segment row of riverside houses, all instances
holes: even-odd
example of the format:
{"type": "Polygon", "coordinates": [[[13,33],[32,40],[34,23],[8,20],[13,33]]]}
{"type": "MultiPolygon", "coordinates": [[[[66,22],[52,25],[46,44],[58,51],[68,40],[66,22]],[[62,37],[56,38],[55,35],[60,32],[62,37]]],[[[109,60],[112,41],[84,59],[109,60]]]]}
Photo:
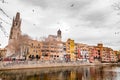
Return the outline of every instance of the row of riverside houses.
{"type": "Polygon", "coordinates": [[[66,42],[64,42],[60,39],[62,39],[62,33],[60,29],[57,31],[57,35],[50,35],[46,38],[40,41],[31,39],[28,35],[22,35],[21,30],[21,21],[20,14],[19,11],[16,15],[15,19],[14,17],[13,20],[12,25],[10,33],[8,45],[6,47],[7,50],[6,55],[4,58],[6,57],[18,59],[23,59],[23,58],[27,60],[35,60],[52,61],[76,61],[93,62],[116,62],[118,61],[118,57],[117,55],[118,51],[114,51],[113,49],[106,47],[104,47],[102,43],[98,43],[98,45],[96,46],[92,46],[85,44],[79,43],[75,43],[75,41],[69,38],[66,42]]]}

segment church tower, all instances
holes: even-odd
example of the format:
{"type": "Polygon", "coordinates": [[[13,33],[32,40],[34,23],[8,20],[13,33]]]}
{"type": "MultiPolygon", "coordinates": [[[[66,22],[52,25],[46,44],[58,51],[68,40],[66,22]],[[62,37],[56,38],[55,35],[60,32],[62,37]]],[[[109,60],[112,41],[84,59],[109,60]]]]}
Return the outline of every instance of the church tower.
{"type": "Polygon", "coordinates": [[[21,35],[21,23],[20,14],[18,11],[15,17],[13,17],[12,26],[10,32],[8,44],[6,48],[7,50],[6,56],[9,56],[13,54],[16,54],[19,48],[17,42],[18,42],[21,35]]]}
{"type": "Polygon", "coordinates": [[[18,11],[15,18],[13,18],[13,20],[12,25],[9,38],[9,42],[16,40],[18,40],[21,34],[21,24],[20,13],[18,11]]]}
{"type": "Polygon", "coordinates": [[[61,37],[61,32],[60,28],[57,32],[57,40],[60,41],[61,41],[62,35],[61,37]]]}

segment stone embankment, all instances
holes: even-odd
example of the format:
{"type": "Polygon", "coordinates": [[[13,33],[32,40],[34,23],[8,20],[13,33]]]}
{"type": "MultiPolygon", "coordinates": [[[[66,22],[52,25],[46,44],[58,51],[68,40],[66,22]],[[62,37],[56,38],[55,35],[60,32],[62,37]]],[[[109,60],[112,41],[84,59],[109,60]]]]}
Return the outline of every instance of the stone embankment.
{"type": "Polygon", "coordinates": [[[10,61],[8,62],[0,62],[0,70],[4,70],[19,69],[28,69],[37,68],[41,68],[56,67],[67,67],[82,66],[97,66],[95,65],[101,66],[112,65],[117,63],[94,63],[80,62],[48,62],[34,61],[21,61],[17,62],[17,61],[12,62],[14,61],[10,61]]]}

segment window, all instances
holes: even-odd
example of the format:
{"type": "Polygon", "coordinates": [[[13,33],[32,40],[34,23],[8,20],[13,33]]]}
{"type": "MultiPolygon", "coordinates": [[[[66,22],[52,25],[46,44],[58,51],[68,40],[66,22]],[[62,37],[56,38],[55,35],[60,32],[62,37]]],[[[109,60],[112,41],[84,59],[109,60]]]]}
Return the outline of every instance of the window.
{"type": "Polygon", "coordinates": [[[50,57],[53,57],[53,55],[50,55],[50,57]]]}
{"type": "Polygon", "coordinates": [[[32,51],[35,52],[35,50],[32,51]]]}
{"type": "Polygon", "coordinates": [[[31,45],[33,46],[33,42],[31,45]]]}
{"type": "Polygon", "coordinates": [[[48,54],[47,53],[43,53],[42,56],[48,56],[48,54]]]}

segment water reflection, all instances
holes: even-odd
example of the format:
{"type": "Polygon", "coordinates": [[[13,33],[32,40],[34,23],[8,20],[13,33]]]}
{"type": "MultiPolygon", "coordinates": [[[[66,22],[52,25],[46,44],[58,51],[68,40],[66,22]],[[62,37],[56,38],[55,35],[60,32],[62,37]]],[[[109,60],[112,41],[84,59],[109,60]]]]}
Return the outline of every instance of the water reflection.
{"type": "Polygon", "coordinates": [[[72,67],[56,68],[51,68],[35,69],[19,70],[14,70],[4,71],[0,71],[0,80],[118,80],[120,79],[119,75],[120,77],[120,72],[117,70],[120,70],[120,68],[119,67],[103,66],[105,67],[101,66],[86,66],[82,67],[72,67]]]}

